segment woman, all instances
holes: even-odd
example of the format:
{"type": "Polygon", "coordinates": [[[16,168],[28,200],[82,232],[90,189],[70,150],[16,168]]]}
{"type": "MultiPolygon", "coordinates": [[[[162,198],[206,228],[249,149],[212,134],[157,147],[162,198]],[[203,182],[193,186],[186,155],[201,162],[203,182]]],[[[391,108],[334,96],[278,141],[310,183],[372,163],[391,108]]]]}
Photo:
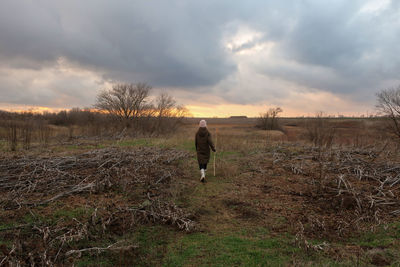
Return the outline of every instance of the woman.
{"type": "Polygon", "coordinates": [[[208,131],[206,122],[205,120],[201,120],[199,124],[199,128],[196,134],[195,139],[195,145],[197,153],[197,157],[201,174],[200,182],[204,182],[205,180],[205,171],[206,171],[210,156],[210,147],[215,153],[216,151],[214,145],[212,141],[210,132],[208,131]]]}

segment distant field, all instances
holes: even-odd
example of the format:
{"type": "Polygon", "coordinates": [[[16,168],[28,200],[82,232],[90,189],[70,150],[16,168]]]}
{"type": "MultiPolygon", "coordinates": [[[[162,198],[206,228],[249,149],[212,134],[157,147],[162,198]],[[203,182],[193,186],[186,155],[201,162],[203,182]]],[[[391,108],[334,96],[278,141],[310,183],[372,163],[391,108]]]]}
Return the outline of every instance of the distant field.
{"type": "Polygon", "coordinates": [[[201,119],[205,119],[206,120],[208,124],[255,124],[256,120],[256,118],[241,118],[237,119],[227,118],[187,118],[184,120],[190,124],[198,124],[201,119]]]}
{"type": "MultiPolygon", "coordinates": [[[[256,124],[258,117],[251,117],[247,118],[186,118],[185,121],[191,124],[197,124],[201,119],[205,119],[208,123],[213,124],[245,124],[252,125],[256,124]]],[[[324,118],[327,120],[334,122],[344,122],[348,124],[352,124],[352,122],[358,122],[362,121],[366,122],[368,121],[372,122],[382,120],[381,118],[360,118],[345,117],[341,118],[324,118]]],[[[312,120],[316,118],[313,118],[286,118],[279,118],[283,125],[297,124],[302,121],[312,120]]]]}

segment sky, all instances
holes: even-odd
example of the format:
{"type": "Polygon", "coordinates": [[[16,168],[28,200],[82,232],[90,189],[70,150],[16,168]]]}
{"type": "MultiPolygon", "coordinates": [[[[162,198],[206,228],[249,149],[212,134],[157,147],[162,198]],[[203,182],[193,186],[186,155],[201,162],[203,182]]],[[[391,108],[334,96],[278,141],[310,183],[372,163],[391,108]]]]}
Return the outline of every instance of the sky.
{"type": "Polygon", "coordinates": [[[234,115],[256,116],[270,107],[282,107],[284,116],[309,116],[321,111],[333,115],[361,115],[375,112],[376,93],[383,89],[397,87],[400,83],[400,0],[289,0],[285,1],[261,0],[234,1],[230,0],[146,0],[57,0],[0,0],[0,110],[57,110],[78,107],[92,107],[99,92],[119,82],[128,83],[146,82],[153,87],[153,95],[167,90],[179,103],[186,106],[194,117],[224,117],[234,115]]]}

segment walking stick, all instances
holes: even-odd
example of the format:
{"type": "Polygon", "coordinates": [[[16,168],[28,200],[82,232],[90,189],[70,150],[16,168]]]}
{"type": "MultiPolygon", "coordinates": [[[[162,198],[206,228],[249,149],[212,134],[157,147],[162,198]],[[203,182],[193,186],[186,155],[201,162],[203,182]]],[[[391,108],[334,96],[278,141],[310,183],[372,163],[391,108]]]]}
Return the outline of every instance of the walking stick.
{"type": "MultiPolygon", "coordinates": [[[[214,178],[216,175],[216,152],[214,152],[214,159],[213,164],[214,178]]],[[[215,143],[215,151],[217,148],[217,127],[215,133],[216,133],[215,138],[216,136],[215,143]]]]}

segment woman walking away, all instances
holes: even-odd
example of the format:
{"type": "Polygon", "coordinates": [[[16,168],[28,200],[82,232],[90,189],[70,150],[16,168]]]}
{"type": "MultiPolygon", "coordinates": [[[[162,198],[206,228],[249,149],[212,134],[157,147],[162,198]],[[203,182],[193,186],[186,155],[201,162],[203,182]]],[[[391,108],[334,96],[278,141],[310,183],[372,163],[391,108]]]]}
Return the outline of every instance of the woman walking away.
{"type": "Polygon", "coordinates": [[[215,153],[216,151],[214,145],[212,141],[211,135],[207,128],[207,125],[205,120],[201,120],[199,124],[199,128],[196,134],[195,139],[195,144],[197,153],[197,157],[201,174],[201,178],[200,179],[201,182],[205,182],[205,174],[209,160],[210,156],[210,147],[215,153]]]}

